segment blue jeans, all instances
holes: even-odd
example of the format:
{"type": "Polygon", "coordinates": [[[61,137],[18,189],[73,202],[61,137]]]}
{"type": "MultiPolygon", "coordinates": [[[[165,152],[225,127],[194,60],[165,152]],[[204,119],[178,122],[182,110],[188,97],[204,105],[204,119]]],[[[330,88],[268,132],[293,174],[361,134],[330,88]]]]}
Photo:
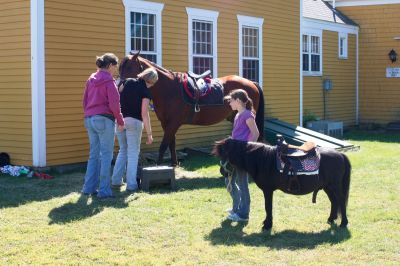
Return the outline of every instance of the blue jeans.
{"type": "MultiPolygon", "coordinates": [[[[247,172],[234,168],[232,175],[232,179],[231,181],[232,189],[230,193],[233,202],[232,211],[237,214],[242,218],[247,219],[249,218],[250,206],[250,197],[248,185],[248,176],[247,172]]],[[[228,184],[228,178],[225,179],[226,184],[228,184]]]]}
{"type": "Polygon", "coordinates": [[[82,193],[92,194],[97,192],[97,187],[99,187],[97,196],[101,198],[104,197],[108,197],[113,196],[110,185],[111,163],[113,155],[114,143],[114,132],[115,122],[108,118],[98,115],[85,118],[84,123],[88,133],[90,147],[89,158],[86,173],[84,179],[84,184],[82,189],[82,193]]]}
{"type": "Polygon", "coordinates": [[[118,185],[122,184],[123,175],[126,173],[126,181],[128,190],[138,190],[137,177],[137,171],[141,140],[143,128],[143,122],[134,118],[130,117],[125,117],[125,129],[121,132],[116,129],[116,134],[118,139],[119,145],[119,151],[114,168],[112,178],[112,185],[118,185]]]}

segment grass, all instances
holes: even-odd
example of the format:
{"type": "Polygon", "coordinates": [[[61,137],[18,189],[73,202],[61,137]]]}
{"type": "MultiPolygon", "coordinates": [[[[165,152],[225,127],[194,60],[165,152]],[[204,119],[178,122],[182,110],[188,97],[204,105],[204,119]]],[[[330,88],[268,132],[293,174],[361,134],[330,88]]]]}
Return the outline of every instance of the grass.
{"type": "Polygon", "coordinates": [[[362,147],[359,152],[348,152],[353,168],[348,213],[349,229],[341,229],[326,223],[329,212],[329,201],[323,192],[318,193],[317,204],[311,204],[311,196],[293,196],[277,191],[274,198],[274,225],[271,232],[262,232],[261,228],[265,213],[262,193],[253,183],[249,184],[252,198],[250,220],[247,225],[227,222],[224,210],[230,206],[230,200],[219,172],[218,161],[212,157],[195,155],[183,162],[181,168],[177,169],[177,191],[172,192],[165,186],[154,187],[149,193],[141,192],[133,194],[126,193],[124,188],[116,192],[116,199],[104,200],[83,196],[79,192],[83,182],[83,172],[59,175],[53,180],[30,179],[23,177],[0,176],[0,265],[22,264],[45,265],[89,265],[93,264],[116,265],[321,265],[398,265],[400,258],[400,215],[399,211],[400,191],[400,135],[355,131],[347,133],[346,140],[362,147]]]}

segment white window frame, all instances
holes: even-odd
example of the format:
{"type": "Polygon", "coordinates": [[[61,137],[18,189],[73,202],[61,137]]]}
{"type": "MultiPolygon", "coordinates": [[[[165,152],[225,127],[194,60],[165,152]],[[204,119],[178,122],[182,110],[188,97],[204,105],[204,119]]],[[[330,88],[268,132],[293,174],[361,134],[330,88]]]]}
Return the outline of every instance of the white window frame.
{"type": "Polygon", "coordinates": [[[348,35],[347,33],[339,32],[338,35],[338,55],[339,59],[348,59],[348,35]],[[343,52],[341,55],[341,39],[344,39],[343,46],[343,52]]]}
{"type": "Polygon", "coordinates": [[[243,27],[251,27],[256,28],[258,29],[259,37],[258,41],[259,55],[258,53],[259,61],[259,79],[258,83],[259,83],[262,89],[263,79],[263,31],[262,33],[264,19],[262,18],[246,16],[241,15],[237,15],[237,17],[239,25],[239,30],[238,28],[239,34],[239,75],[243,77],[243,59],[247,59],[243,57],[243,54],[242,31],[243,27]]]}
{"type": "MultiPolygon", "coordinates": [[[[303,35],[308,35],[309,43],[308,41],[309,61],[309,71],[302,71],[304,76],[322,76],[323,70],[323,64],[322,66],[323,60],[322,61],[323,56],[322,43],[323,43],[322,34],[322,30],[307,30],[302,32],[301,36],[302,36],[303,39],[303,35]],[[318,71],[311,71],[311,37],[314,36],[319,37],[319,42],[320,60],[320,70],[318,71]]],[[[301,51],[301,56],[303,56],[303,51],[301,51]]]]}
{"type": "MultiPolygon", "coordinates": [[[[218,58],[217,53],[218,49],[217,48],[217,23],[219,12],[210,10],[201,9],[186,7],[186,11],[188,15],[188,57],[189,71],[193,71],[193,35],[192,31],[193,29],[192,24],[193,26],[193,20],[200,20],[212,23],[212,27],[213,33],[212,32],[213,44],[212,42],[213,48],[213,56],[212,54],[213,62],[213,66],[212,73],[213,77],[218,77],[217,58],[218,58]]],[[[196,73],[199,74],[201,73],[196,73]]]]}
{"type": "Polygon", "coordinates": [[[128,54],[131,52],[131,25],[130,16],[131,12],[137,12],[141,13],[154,14],[156,17],[156,43],[155,41],[157,61],[156,64],[162,65],[162,12],[164,4],[160,3],[156,3],[147,1],[131,0],[122,0],[125,7],[125,53],[128,54]]]}

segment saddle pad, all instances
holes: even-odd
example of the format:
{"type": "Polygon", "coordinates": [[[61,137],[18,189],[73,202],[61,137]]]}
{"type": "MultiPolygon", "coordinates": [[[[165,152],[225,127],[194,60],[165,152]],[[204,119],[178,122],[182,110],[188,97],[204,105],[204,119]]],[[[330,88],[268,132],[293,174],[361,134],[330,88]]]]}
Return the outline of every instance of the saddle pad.
{"type": "Polygon", "coordinates": [[[320,163],[320,155],[317,148],[315,150],[302,157],[289,157],[281,158],[281,157],[278,153],[276,154],[277,158],[277,170],[281,172],[283,172],[286,163],[288,163],[290,167],[289,170],[289,175],[293,174],[295,172],[298,174],[305,174],[309,175],[318,174],[319,167],[320,163]]]}
{"type": "MultiPolygon", "coordinates": [[[[218,79],[211,79],[211,83],[208,83],[209,87],[208,91],[207,89],[207,94],[199,98],[197,103],[199,106],[212,105],[223,105],[224,103],[223,99],[224,95],[223,86],[218,79]]],[[[195,100],[191,97],[189,96],[184,87],[184,85],[182,82],[181,90],[183,99],[187,104],[194,105],[196,104],[195,100]]]]}

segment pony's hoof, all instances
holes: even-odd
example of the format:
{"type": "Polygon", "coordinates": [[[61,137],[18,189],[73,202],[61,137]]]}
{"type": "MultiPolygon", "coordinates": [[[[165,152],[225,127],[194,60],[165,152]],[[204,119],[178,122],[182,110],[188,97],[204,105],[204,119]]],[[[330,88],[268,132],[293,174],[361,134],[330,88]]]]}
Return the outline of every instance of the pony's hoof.
{"type": "Polygon", "coordinates": [[[332,225],[333,223],[334,225],[334,221],[338,218],[336,217],[329,217],[327,221],[327,223],[332,225]]]}
{"type": "Polygon", "coordinates": [[[270,231],[272,227],[269,227],[269,228],[265,226],[263,226],[262,229],[263,233],[264,232],[270,231]]]}
{"type": "Polygon", "coordinates": [[[272,223],[264,223],[263,227],[262,228],[263,231],[267,231],[271,230],[272,226],[272,223]]]}
{"type": "Polygon", "coordinates": [[[341,228],[346,228],[348,224],[348,222],[342,222],[340,225],[341,228]]]}

